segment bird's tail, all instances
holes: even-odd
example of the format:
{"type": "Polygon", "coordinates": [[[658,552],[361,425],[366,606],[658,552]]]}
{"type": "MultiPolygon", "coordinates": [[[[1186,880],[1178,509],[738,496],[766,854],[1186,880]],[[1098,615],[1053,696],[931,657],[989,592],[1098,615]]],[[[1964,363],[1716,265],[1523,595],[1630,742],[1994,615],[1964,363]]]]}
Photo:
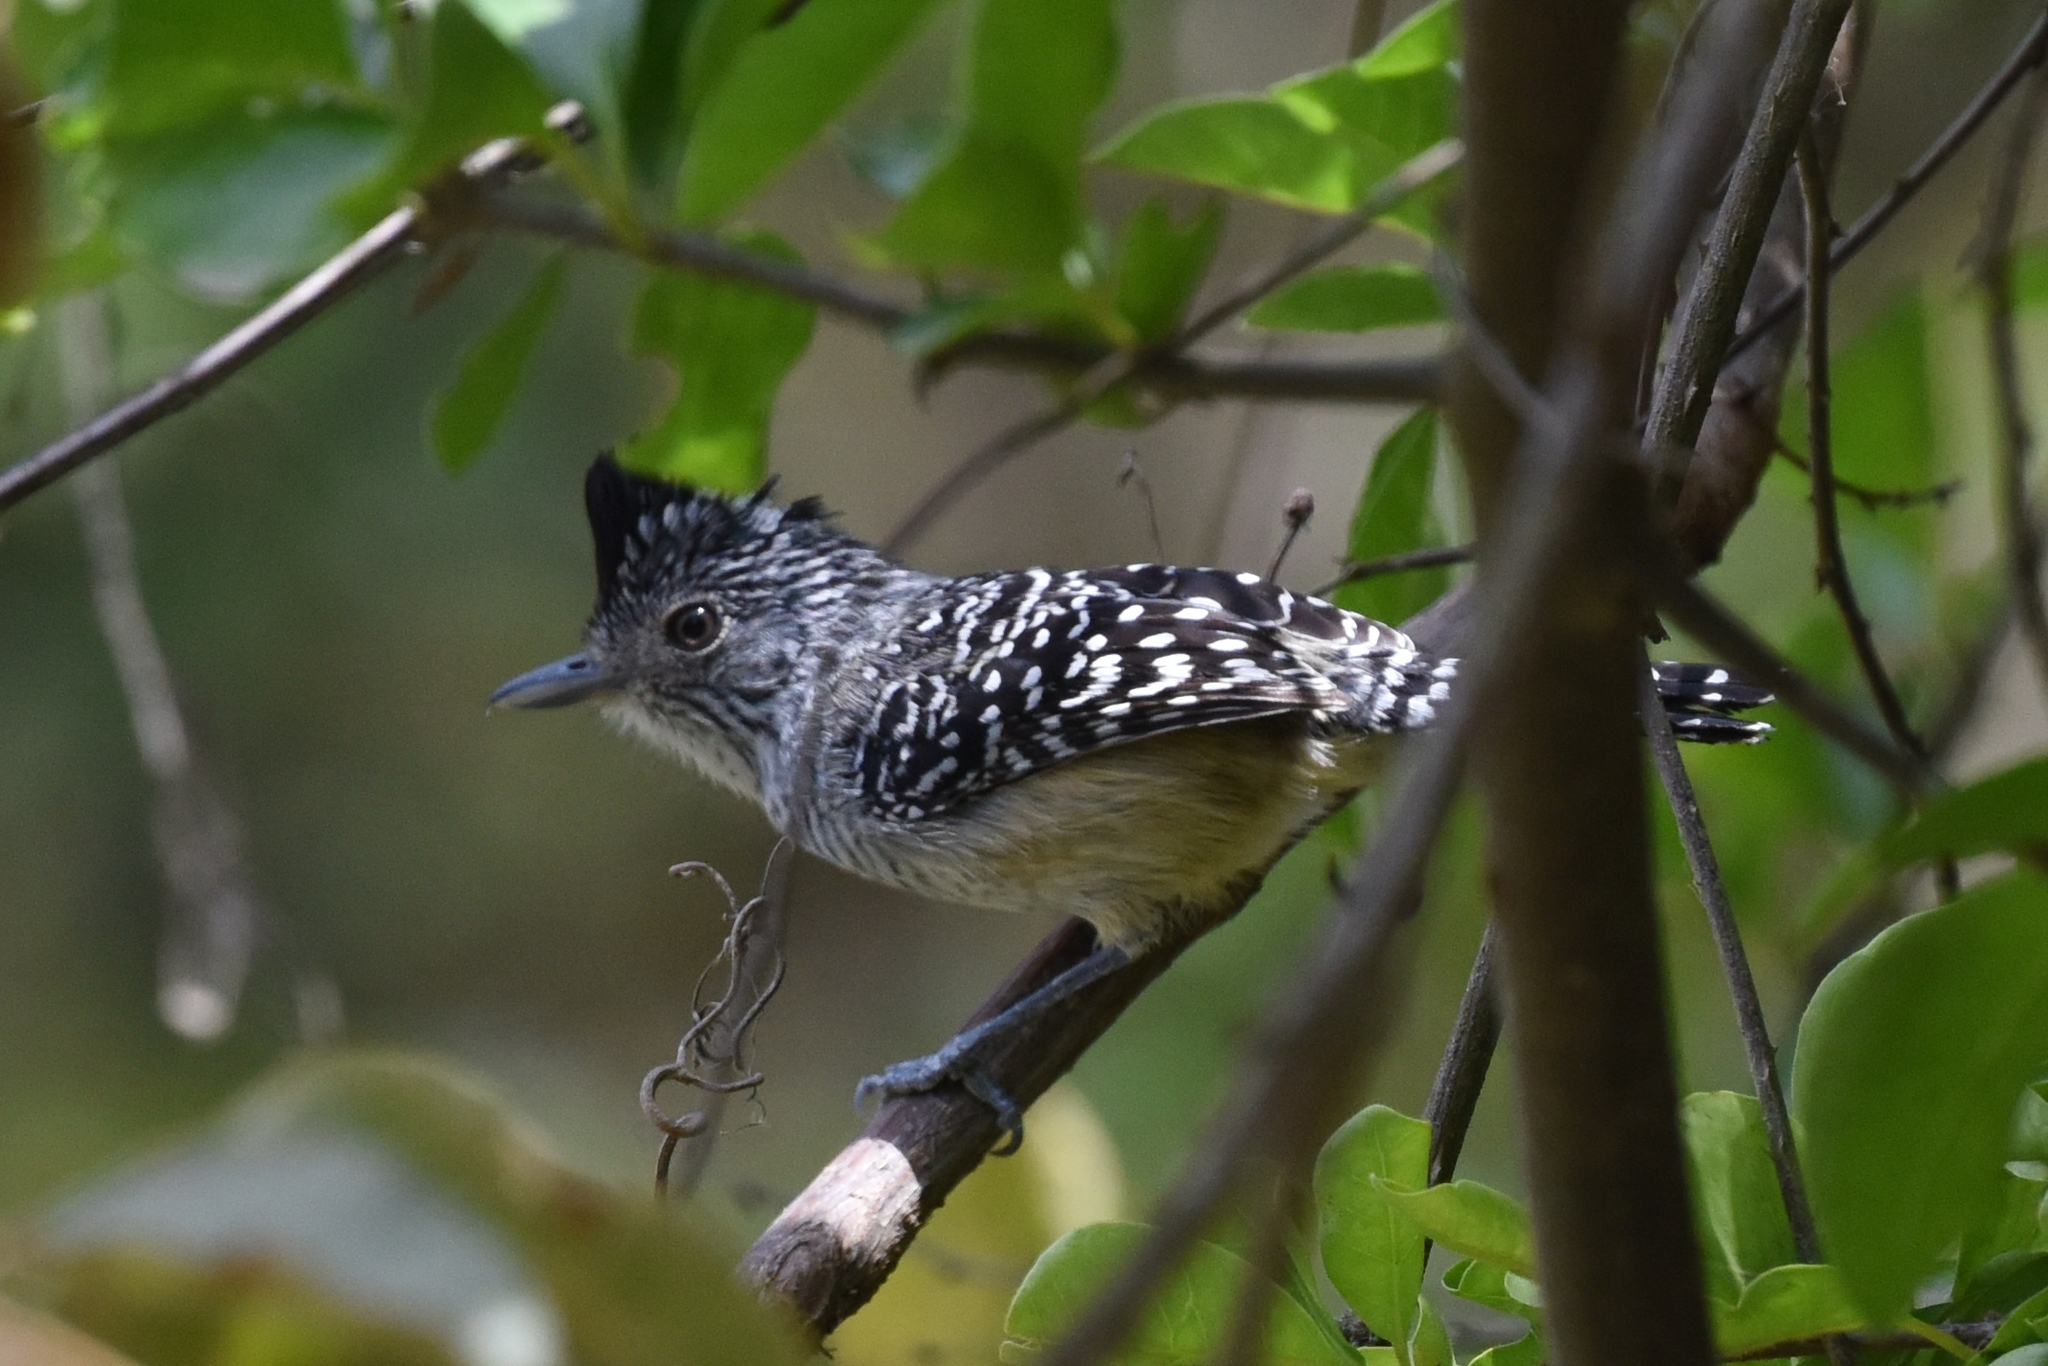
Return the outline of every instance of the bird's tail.
{"type": "Polygon", "coordinates": [[[1773,728],[1766,722],[1740,720],[1735,714],[1776,700],[1768,690],[1736,680],[1724,667],[1662,661],[1653,666],[1654,681],[1677,738],[1698,743],[1757,743],[1771,735],[1773,728]]]}

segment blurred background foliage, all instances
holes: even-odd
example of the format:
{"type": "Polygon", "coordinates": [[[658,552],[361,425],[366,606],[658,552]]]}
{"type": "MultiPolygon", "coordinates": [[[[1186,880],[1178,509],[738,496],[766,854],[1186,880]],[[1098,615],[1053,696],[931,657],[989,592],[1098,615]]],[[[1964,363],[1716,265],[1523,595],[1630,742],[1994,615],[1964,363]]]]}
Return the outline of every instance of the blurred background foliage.
{"type": "MultiPolygon", "coordinates": [[[[0,1281],[0,1336],[61,1362],[102,1360],[60,1318],[145,1362],[215,1362],[780,1360],[780,1338],[724,1281],[740,1246],[855,1131],[854,1080],[938,1043],[1048,926],[913,902],[799,859],[787,908],[788,983],[758,1032],[759,1104],[734,1107],[700,1195],[673,1219],[645,1202],[654,1142],[634,1095],[687,1022],[688,987],[724,935],[716,893],[663,870],[699,858],[750,887],[772,841],[761,819],[579,715],[485,717],[494,684],[573,645],[591,588],[577,483],[597,450],[714,484],[822,494],[855,533],[880,538],[962,454],[1045,400],[1029,379],[961,371],[924,390],[906,363],[977,329],[1012,324],[1116,346],[1155,339],[1451,128],[1458,74],[1440,9],[1352,67],[1354,28],[1394,30],[1412,6],[1328,2],[814,0],[783,24],[770,0],[14,0],[6,48],[41,148],[6,163],[4,282],[22,279],[0,343],[3,455],[15,459],[67,429],[60,299],[103,299],[112,382],[125,393],[173,366],[487,137],[530,134],[560,157],[559,181],[610,216],[718,227],[743,246],[856,278],[923,282],[913,319],[889,339],[762,293],[506,236],[459,234],[365,291],[206,401],[123,449],[141,583],[207,773],[237,816],[266,927],[238,1019],[204,1047],[158,1021],[155,960],[168,897],[151,842],[152,790],[92,608],[77,522],[62,493],[44,494],[0,522],[0,1281]],[[348,1041],[395,1053],[304,1050],[306,987],[337,987],[348,1041]],[[596,136],[572,149],[540,120],[564,96],[585,104],[596,136]]],[[[1161,415],[1111,398],[979,486],[911,555],[933,570],[1167,558],[1265,570],[1296,486],[1321,507],[1282,571],[1298,587],[1329,580],[1338,561],[1460,539],[1466,519],[1433,419],[1383,407],[1190,404],[1161,415]]],[[[949,1204],[879,1300],[834,1339],[846,1363],[990,1361],[1010,1294],[1042,1247],[1078,1225],[1140,1213],[1184,1157],[1260,1004],[1281,982],[1369,808],[1283,862],[1251,909],[1192,950],[1036,1111],[1024,1155],[986,1166],[949,1204]]],[[[1839,282],[1835,383],[1839,474],[1879,490],[1962,482],[1953,498],[1905,510],[1843,505],[1849,554],[1881,642],[1922,722],[1935,714],[1994,605],[1989,386],[1967,260],[1990,153],[1980,141],[1839,282]]],[[[1829,961],[1857,941],[1815,895],[1836,864],[1894,814],[1884,789],[1793,721],[1766,747],[1693,757],[1708,816],[1780,1035],[1829,961]]],[[[1837,185],[1845,219],[1883,190],[2015,41],[2034,9],[2015,0],[1882,3],[1837,185]]],[[[1453,195],[1433,190],[1214,345],[1264,358],[1411,355],[1440,339],[1442,310],[1419,267],[1453,195]]],[[[1711,582],[1841,697],[1863,696],[1839,623],[1814,590],[1803,475],[1781,462],[1711,582]]],[[[1462,813],[1439,853],[1402,1025],[1370,1097],[1418,1112],[1485,917],[1477,822],[1462,813]]],[[[1660,857],[1685,1090],[1748,1086],[1713,950],[1668,831],[1660,857]]],[[[2039,685],[2015,653],[1993,662],[1990,704],[1955,749],[1958,774],[1994,769],[2048,735],[2039,685]]],[[[1463,1169],[1516,1190],[1511,1075],[1489,1088],[1463,1169]]],[[[1652,97],[1687,6],[1647,4],[1638,22],[1638,93],[1652,97]]],[[[1360,585],[1349,605],[1398,618],[1449,582],[1448,571],[1360,585]]],[[[2030,381],[2039,384],[2048,250],[2022,259],[2019,284],[2030,381]]],[[[1802,402],[1791,396],[1783,430],[1803,447],[1802,402]]]]}

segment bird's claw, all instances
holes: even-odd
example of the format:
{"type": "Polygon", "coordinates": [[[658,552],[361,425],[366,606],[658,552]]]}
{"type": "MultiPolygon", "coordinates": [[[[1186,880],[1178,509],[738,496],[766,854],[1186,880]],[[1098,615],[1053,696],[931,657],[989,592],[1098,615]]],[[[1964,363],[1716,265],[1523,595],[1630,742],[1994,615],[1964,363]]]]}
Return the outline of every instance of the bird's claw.
{"type": "Polygon", "coordinates": [[[990,1072],[987,1061],[970,1048],[956,1047],[958,1039],[932,1054],[898,1063],[862,1079],[856,1088],[855,1107],[864,1108],[871,1099],[926,1093],[948,1083],[956,1083],[992,1110],[1002,1131],[1010,1137],[994,1152],[999,1156],[1016,1152],[1023,1140],[1022,1110],[990,1072]]]}

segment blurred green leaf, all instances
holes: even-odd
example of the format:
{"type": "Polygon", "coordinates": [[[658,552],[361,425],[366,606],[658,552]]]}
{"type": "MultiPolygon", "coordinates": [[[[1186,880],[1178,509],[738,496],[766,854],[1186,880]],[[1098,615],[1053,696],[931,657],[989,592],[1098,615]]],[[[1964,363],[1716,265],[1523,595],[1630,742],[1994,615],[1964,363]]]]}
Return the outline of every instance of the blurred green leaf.
{"type": "Polygon", "coordinates": [[[2000,1172],[1997,1195],[1985,1212],[1962,1229],[1955,1276],[1958,1297],[1970,1290],[1979,1273],[1996,1257],[2013,1251],[2033,1251],[2042,1248],[2044,1234],[2038,1219],[2044,1194],[2048,1194],[2048,1181],[2017,1176],[2008,1170],[2000,1172]]]}
{"type": "Polygon", "coordinates": [[[438,462],[452,474],[467,468],[487,447],[518,392],[537,345],[555,309],[567,271],[567,256],[556,254],[540,266],[527,290],[504,316],[474,343],[462,360],[452,384],[436,400],[431,417],[431,444],[438,462]]]}
{"type": "Polygon", "coordinates": [[[1122,132],[1095,154],[1095,160],[1129,170],[1147,172],[1262,198],[1293,207],[1334,214],[1351,208],[1365,188],[1357,183],[1354,155],[1343,140],[1305,124],[1297,114],[1265,97],[1247,96],[1177,101],[1162,106],[1122,132]]]}
{"type": "Polygon", "coordinates": [[[972,37],[965,120],[953,147],[875,239],[876,246],[901,266],[928,269],[959,268],[1021,273],[1060,271],[1079,242],[1085,215],[1080,188],[1080,159],[1090,119],[1115,79],[1118,52],[1111,0],[983,0],[972,37]]]}
{"type": "Polygon", "coordinates": [[[108,150],[115,186],[109,224],[125,244],[171,273],[186,290],[205,299],[244,301],[301,274],[350,240],[354,227],[333,207],[336,196],[374,170],[393,145],[393,130],[383,118],[334,110],[261,118],[229,113],[202,127],[118,144],[108,150]]]}
{"type": "Polygon", "coordinates": [[[1533,1324],[1542,1323],[1541,1307],[1517,1294],[1518,1289],[1525,1294],[1533,1283],[1522,1277],[1512,1276],[1499,1266],[1468,1258],[1456,1263],[1444,1273],[1443,1284],[1451,1293],[1500,1313],[1524,1319],[1533,1324]]]}
{"type": "MultiPolygon", "coordinates": [[[[1443,537],[1430,501],[1437,464],[1439,417],[1436,409],[1423,407],[1387,434],[1375,455],[1351,523],[1346,553],[1348,561],[1361,562],[1441,543],[1443,537]]],[[[1401,622],[1439,596],[1449,584],[1449,570],[1442,568],[1387,575],[1339,586],[1331,597],[1340,606],[1386,622],[1401,622]]]]}
{"type": "Polygon", "coordinates": [[[1873,1326],[1889,1326],[1890,1319],[1871,1320],[1858,1311],[1848,1297],[1836,1266],[1790,1264],[1774,1267],[1751,1282],[1735,1305],[1712,1301],[1716,1350],[1725,1358],[1756,1351],[1760,1348],[1873,1326]]]}
{"type": "Polygon", "coordinates": [[[1696,1225],[1704,1236],[1703,1257],[1711,1297],[1733,1305],[1740,1297],[1746,1284],[1770,1268],[1795,1262],[1796,1253],[1758,1102],[1752,1097],[1726,1091],[1688,1094],[1681,1104],[1681,1120],[1690,1161],[1696,1225]]]}
{"type": "Polygon", "coordinates": [[[1184,226],[1174,224],[1163,198],[1148,199],[1125,223],[1116,271],[1115,310],[1130,324],[1141,342],[1163,341],[1173,335],[1190,299],[1199,287],[1211,261],[1224,222],[1221,205],[1210,201],[1184,226]]]}
{"type": "Polygon", "coordinates": [[[2048,879],[2022,871],[1975,888],[1947,905],[1907,918],[1838,965],[1818,988],[1801,1024],[1793,1081],[1793,1103],[1807,1182],[1823,1244],[1840,1267],[1850,1296],[1871,1322],[1887,1323],[1909,1308],[1911,1292],[1939,1252],[1976,1219],[1994,1196],[2016,1100],[2048,1056],[2048,879]]]}
{"type": "Polygon", "coordinates": [[[1336,267],[1304,275],[1261,301],[1247,314],[1246,321],[1253,326],[1272,329],[1348,332],[1438,322],[1446,316],[1429,274],[1407,263],[1388,263],[1379,265],[1336,267]]]}
{"type": "MultiPolygon", "coordinates": [[[[138,1248],[90,1252],[62,1267],[57,1305],[67,1320],[150,1366],[455,1366],[458,1359],[446,1344],[417,1329],[381,1321],[268,1259],[254,1255],[215,1267],[192,1266],[159,1253],[138,1248]]],[[[65,1359],[9,1355],[4,1321],[0,1321],[0,1360],[30,1366],[56,1366],[65,1359]]],[[[79,1356],[78,1366],[104,1361],[100,1358],[79,1356]]]]}
{"type": "Polygon", "coordinates": [[[362,96],[341,0],[265,0],[259,4],[204,4],[186,0],[118,0],[113,6],[104,91],[108,136],[118,138],[146,136],[189,125],[227,109],[240,111],[251,101],[267,101],[295,109],[311,88],[324,87],[330,95],[362,96]]]}
{"type": "Polygon", "coordinates": [[[1427,1185],[1431,1129],[1428,1123],[1376,1104],[1355,1115],[1331,1136],[1316,1159],[1313,1181],[1323,1270],[1344,1301],[1375,1333],[1395,1345],[1402,1362],[1408,1361],[1409,1341],[1416,1331],[1419,1296],[1424,1270],[1424,1238],[1408,1220],[1396,1216],[1372,1184],[1377,1176],[1405,1189],[1427,1185]]]}
{"type": "Polygon", "coordinates": [[[1484,1261],[1516,1275],[1534,1278],[1533,1236],[1527,1212],[1507,1195],[1477,1182],[1462,1179],[1418,1190],[1404,1190],[1376,1177],[1372,1182],[1392,1208],[1431,1239],[1462,1255],[1484,1261]]]}
{"type": "Polygon", "coordinates": [[[641,185],[654,185],[664,180],[680,145],[684,60],[688,39],[709,6],[709,0],[672,0],[668,3],[642,5],[634,36],[632,59],[619,94],[620,115],[624,128],[627,160],[641,185]]]}
{"type": "Polygon", "coordinates": [[[1461,33],[1459,9],[1455,0],[1434,0],[1397,26],[1356,63],[1360,74],[1374,78],[1398,77],[1446,67],[1459,57],[1461,33]]]}
{"type": "Polygon", "coordinates": [[[1960,859],[2000,850],[2015,851],[2048,844],[2048,757],[2028,761],[1929,799],[1910,820],[1875,839],[1840,866],[1800,915],[1810,934],[1824,931],[1890,877],[1914,864],[1945,856],[1960,859]]]}
{"type": "MultiPolygon", "coordinates": [[[[650,277],[635,308],[633,351],[666,360],[679,374],[679,391],[667,414],[652,428],[627,441],[618,453],[621,464],[635,471],[731,493],[750,491],[764,478],[768,429],[779,385],[810,344],[816,308],[754,285],[693,274],[659,273],[650,277]]],[[[773,233],[754,231],[730,239],[745,248],[782,260],[800,261],[795,250],[773,233]]]]}
{"type": "Polygon", "coordinates": [[[810,0],[788,22],[755,35],[737,55],[724,79],[694,121],[681,171],[679,210],[685,222],[708,223],[722,218],[744,202],[815,139],[827,123],[870,82],[912,36],[936,0],[810,0]]]}
{"type": "MultiPolygon", "coordinates": [[[[1934,481],[1936,438],[1929,368],[1928,310],[1922,292],[1915,286],[1892,301],[1873,323],[1830,356],[1832,447],[1836,471],[1841,478],[1877,489],[1919,489],[1934,481]]],[[[1808,444],[1806,395],[1802,384],[1788,390],[1780,424],[1787,446],[1803,452],[1808,444]]],[[[1919,513],[1886,512],[1884,526],[1899,526],[1919,513]]]]}
{"type": "Polygon", "coordinates": [[[544,1282],[568,1332],[571,1359],[594,1366],[671,1366],[679,1360],[797,1363],[809,1357],[789,1324],[762,1305],[732,1277],[730,1256],[703,1239],[675,1209],[661,1207],[650,1197],[621,1195],[560,1165],[541,1136],[509,1112],[473,1078],[428,1059],[403,1055],[350,1052],[313,1056],[279,1069],[244,1103],[236,1122],[259,1129],[340,1129],[369,1135],[394,1149],[443,1190],[471,1207],[520,1252],[528,1268],[544,1282]]]}
{"type": "Polygon", "coordinates": [[[1098,337],[1100,318],[1088,299],[1061,276],[1037,276],[1002,290],[940,299],[913,313],[889,333],[893,346],[916,358],[931,355],[973,334],[1027,321],[1036,332],[1087,339],[1098,337]]]}
{"type": "MultiPolygon", "coordinates": [[[[1221,1354],[1245,1278],[1259,1274],[1237,1254],[1212,1244],[1199,1242],[1151,1301],[1144,1316],[1113,1361],[1151,1366],[1207,1366],[1221,1354]]],[[[1151,1231],[1143,1225],[1107,1222],[1075,1230],[1044,1251],[1025,1278],[1010,1307],[1003,1361],[1016,1364],[1030,1361],[1054,1341],[1137,1250],[1151,1231]]],[[[1275,1285],[1260,1360],[1290,1366],[1357,1366],[1358,1356],[1332,1343],[1295,1299],[1275,1285]]]]}
{"type": "Polygon", "coordinates": [[[372,183],[350,197],[350,206],[366,217],[384,212],[398,193],[424,184],[486,142],[499,137],[527,137],[553,144],[542,120],[553,99],[528,61],[478,18],[464,0],[442,0],[434,9],[429,45],[429,86],[426,100],[393,164],[372,183]]]}
{"type": "Polygon", "coordinates": [[[691,119],[720,88],[740,51],[761,32],[786,0],[700,0],[684,53],[681,96],[684,113],[691,119]]]}

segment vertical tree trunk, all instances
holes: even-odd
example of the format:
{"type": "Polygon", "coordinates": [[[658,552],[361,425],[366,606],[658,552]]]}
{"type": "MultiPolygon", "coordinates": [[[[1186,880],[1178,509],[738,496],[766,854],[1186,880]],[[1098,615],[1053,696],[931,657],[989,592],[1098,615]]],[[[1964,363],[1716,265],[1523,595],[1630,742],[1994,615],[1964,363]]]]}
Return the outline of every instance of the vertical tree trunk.
{"type": "MultiPolygon", "coordinates": [[[[1615,462],[1601,469],[1596,513],[1581,525],[1541,604],[1538,637],[1481,723],[1475,761],[1488,810],[1507,1027],[1517,1063],[1540,1267],[1557,1360],[1572,1366],[1685,1366],[1712,1360],[1680,1143],[1651,872],[1639,731],[1634,714],[1641,614],[1633,589],[1629,541],[1646,514],[1643,483],[1615,462]]],[[[1466,252],[1475,313],[1526,378],[1543,380],[1578,277],[1573,258],[1595,224],[1627,7],[1616,0],[1476,0],[1468,5],[1466,252]]],[[[1467,365],[1455,381],[1453,415],[1476,497],[1483,579],[1520,433],[1514,417],[1467,365]]],[[[1627,431],[1626,413],[1617,409],[1610,430],[1627,431]]]]}

